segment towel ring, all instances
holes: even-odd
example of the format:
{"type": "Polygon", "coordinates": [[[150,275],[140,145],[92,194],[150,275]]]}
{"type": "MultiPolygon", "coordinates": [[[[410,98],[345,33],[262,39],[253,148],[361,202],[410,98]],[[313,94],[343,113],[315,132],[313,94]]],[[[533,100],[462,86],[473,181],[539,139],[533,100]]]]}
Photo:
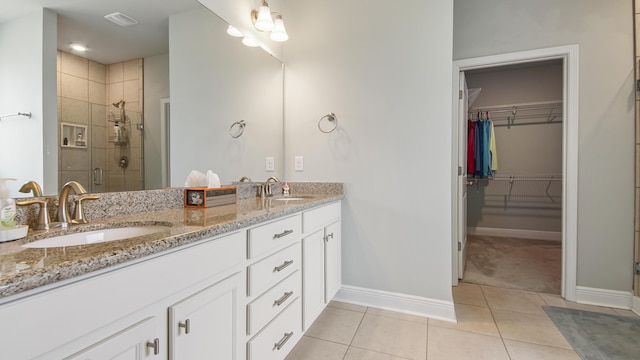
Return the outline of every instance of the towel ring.
{"type": "Polygon", "coordinates": [[[229,133],[232,138],[237,138],[241,136],[243,134],[246,124],[245,120],[235,121],[229,128],[229,133]]]}
{"type": "Polygon", "coordinates": [[[330,113],[320,118],[318,125],[319,130],[324,133],[330,133],[334,131],[337,127],[338,123],[336,115],[332,112],[330,112],[330,113]],[[325,118],[330,122],[334,123],[333,127],[327,130],[324,130],[321,125],[322,122],[325,118]]]}

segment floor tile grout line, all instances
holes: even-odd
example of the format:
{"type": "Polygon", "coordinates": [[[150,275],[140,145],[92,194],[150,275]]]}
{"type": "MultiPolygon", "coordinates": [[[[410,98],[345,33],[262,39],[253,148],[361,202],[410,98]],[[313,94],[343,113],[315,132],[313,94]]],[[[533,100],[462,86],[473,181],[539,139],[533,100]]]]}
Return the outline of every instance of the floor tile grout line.
{"type": "Polygon", "coordinates": [[[492,319],[495,327],[498,332],[499,336],[500,339],[506,354],[509,359],[513,359],[512,358],[506,345],[505,340],[495,318],[495,316],[493,310],[490,305],[488,300],[487,300],[485,292],[483,287],[481,286],[480,285],[480,289],[484,299],[487,304],[492,319]]]}
{"type": "Polygon", "coordinates": [[[347,346],[347,350],[342,358],[342,360],[345,360],[346,357],[349,352],[349,350],[352,346],[353,341],[360,328],[369,307],[365,307],[365,311],[363,312],[357,327],[352,336],[347,346]]]}

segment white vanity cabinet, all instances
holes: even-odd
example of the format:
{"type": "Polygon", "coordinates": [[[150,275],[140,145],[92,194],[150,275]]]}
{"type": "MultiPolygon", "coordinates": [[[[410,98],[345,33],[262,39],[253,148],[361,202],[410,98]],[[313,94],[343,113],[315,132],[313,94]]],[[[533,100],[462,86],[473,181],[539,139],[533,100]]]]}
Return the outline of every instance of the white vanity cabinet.
{"type": "Polygon", "coordinates": [[[305,332],[341,287],[341,204],[339,202],[303,212],[303,230],[304,234],[302,239],[303,259],[303,327],[305,332]]]}
{"type": "Polygon", "coordinates": [[[169,307],[169,359],[179,360],[186,359],[240,359],[238,352],[239,342],[243,340],[238,337],[237,329],[243,328],[241,313],[238,309],[239,296],[243,297],[244,283],[242,274],[238,273],[200,292],[169,307]]]}
{"type": "Polygon", "coordinates": [[[195,358],[179,354],[206,348],[213,359],[244,359],[246,351],[244,333],[245,313],[242,308],[246,278],[244,263],[246,256],[246,233],[240,231],[216,238],[200,241],[169,252],[145,258],[141,261],[97,274],[93,273],[62,286],[0,305],[0,338],[2,359],[168,359],[170,354],[175,354],[174,359],[195,358]],[[171,335],[171,331],[187,319],[191,320],[190,334],[183,337],[171,335]],[[168,312],[173,312],[172,323],[168,322],[168,312]]]}
{"type": "Polygon", "coordinates": [[[340,201],[299,212],[212,238],[199,241],[128,263],[93,272],[12,298],[0,299],[0,359],[107,359],[130,360],[146,359],[179,360],[205,359],[244,360],[283,360],[341,286],[341,272],[340,201]]]}
{"type": "Polygon", "coordinates": [[[274,221],[248,230],[247,299],[247,360],[282,360],[290,351],[302,335],[302,309],[301,305],[302,285],[301,275],[302,259],[300,239],[302,231],[302,214],[296,215],[274,221]]]}
{"type": "Polygon", "coordinates": [[[99,359],[107,359],[130,360],[151,359],[160,352],[160,334],[156,331],[158,319],[154,317],[144,320],[90,347],[68,358],[70,360],[99,359]]]}

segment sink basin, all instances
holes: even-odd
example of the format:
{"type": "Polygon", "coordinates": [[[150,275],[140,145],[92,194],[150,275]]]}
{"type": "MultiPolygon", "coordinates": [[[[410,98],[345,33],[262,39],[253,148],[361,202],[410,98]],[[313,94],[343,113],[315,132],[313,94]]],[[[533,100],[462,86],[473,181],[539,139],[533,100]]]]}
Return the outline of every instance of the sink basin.
{"type": "Polygon", "coordinates": [[[275,200],[282,201],[288,201],[290,200],[295,201],[304,200],[308,200],[314,198],[311,196],[307,196],[303,195],[297,196],[281,196],[283,195],[276,197],[272,198],[275,200]]]}
{"type": "Polygon", "coordinates": [[[166,226],[154,225],[152,226],[135,226],[97,230],[63,235],[39,240],[23,245],[26,248],[45,248],[87,245],[136,237],[156,233],[170,228],[166,226]]]}

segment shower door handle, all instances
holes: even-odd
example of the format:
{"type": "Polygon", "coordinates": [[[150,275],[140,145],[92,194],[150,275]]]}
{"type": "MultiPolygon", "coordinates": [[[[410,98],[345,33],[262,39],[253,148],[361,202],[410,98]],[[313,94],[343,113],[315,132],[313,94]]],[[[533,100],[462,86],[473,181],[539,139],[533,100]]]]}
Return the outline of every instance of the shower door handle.
{"type": "Polygon", "coordinates": [[[99,167],[96,167],[93,172],[93,181],[94,185],[102,185],[103,183],[103,169],[99,167]]]}

